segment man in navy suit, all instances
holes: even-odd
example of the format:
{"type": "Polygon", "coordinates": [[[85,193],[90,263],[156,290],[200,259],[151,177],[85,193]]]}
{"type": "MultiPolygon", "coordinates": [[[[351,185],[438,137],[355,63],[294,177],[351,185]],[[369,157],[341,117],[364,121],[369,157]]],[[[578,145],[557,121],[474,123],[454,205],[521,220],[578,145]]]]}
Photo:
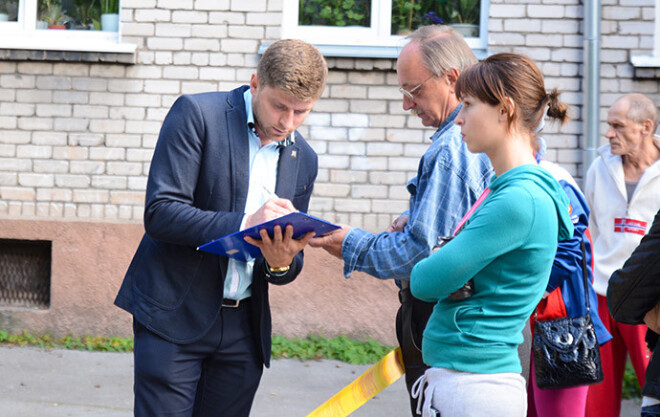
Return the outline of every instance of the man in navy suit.
{"type": "Polygon", "coordinates": [[[271,344],[271,322],[267,284],[283,285],[294,280],[303,267],[303,248],[311,238],[312,231],[299,240],[293,239],[291,225],[282,231],[278,226],[271,237],[263,230],[260,241],[249,241],[260,246],[263,256],[247,263],[196,250],[201,244],[297,210],[306,212],[317,173],[317,156],[296,129],[300,126],[325,88],[328,67],[317,48],[300,41],[282,40],[271,45],[263,55],[249,85],[230,91],[181,96],[173,105],[164,121],[154,153],[148,178],[144,218],[145,234],[129,267],[115,304],[133,315],[135,373],[134,378],[135,416],[248,416],[264,366],[269,367],[271,344]]]}

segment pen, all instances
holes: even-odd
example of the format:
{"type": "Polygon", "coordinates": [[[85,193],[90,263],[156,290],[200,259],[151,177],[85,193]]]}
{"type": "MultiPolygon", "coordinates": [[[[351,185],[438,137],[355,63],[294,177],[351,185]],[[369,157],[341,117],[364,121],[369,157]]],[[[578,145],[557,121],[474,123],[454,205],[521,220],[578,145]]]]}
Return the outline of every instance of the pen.
{"type": "MultiPolygon", "coordinates": [[[[270,190],[266,185],[262,184],[262,189],[267,195],[267,199],[269,200],[272,198],[280,198],[275,192],[270,190]]],[[[299,210],[294,210],[297,211],[299,210]]]]}
{"type": "Polygon", "coordinates": [[[273,198],[279,198],[279,197],[275,192],[270,190],[266,185],[262,184],[262,188],[266,193],[268,197],[268,199],[273,198]]]}

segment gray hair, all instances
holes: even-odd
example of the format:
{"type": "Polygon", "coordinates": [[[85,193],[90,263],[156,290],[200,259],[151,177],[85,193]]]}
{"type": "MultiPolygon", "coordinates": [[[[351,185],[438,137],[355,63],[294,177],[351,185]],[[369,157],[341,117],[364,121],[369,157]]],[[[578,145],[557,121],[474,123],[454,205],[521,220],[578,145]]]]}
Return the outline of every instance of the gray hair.
{"type": "Polygon", "coordinates": [[[418,42],[421,50],[424,66],[435,75],[440,75],[450,68],[456,68],[460,73],[470,66],[477,63],[477,59],[472,50],[467,44],[463,38],[454,28],[444,25],[430,25],[421,27],[405,38],[412,42],[418,42]]]}
{"type": "Polygon", "coordinates": [[[620,98],[627,101],[629,105],[629,108],[626,116],[631,120],[637,123],[642,123],[646,120],[652,121],[653,125],[653,132],[656,131],[658,124],[658,110],[654,103],[650,98],[643,94],[633,93],[620,98]]]}

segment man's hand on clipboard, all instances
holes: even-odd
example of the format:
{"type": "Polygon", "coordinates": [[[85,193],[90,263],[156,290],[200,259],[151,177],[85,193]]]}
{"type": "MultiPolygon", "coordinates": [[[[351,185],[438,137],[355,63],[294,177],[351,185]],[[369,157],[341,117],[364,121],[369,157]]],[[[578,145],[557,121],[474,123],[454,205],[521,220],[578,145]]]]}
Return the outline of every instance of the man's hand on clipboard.
{"type": "Polygon", "coordinates": [[[293,239],[293,226],[289,224],[283,234],[280,226],[276,225],[273,230],[273,237],[271,238],[265,229],[261,229],[259,233],[262,240],[255,239],[249,236],[243,237],[246,242],[258,247],[270,267],[274,269],[281,269],[290,266],[295,255],[301,251],[309,242],[315,234],[312,230],[299,239],[293,239]]]}

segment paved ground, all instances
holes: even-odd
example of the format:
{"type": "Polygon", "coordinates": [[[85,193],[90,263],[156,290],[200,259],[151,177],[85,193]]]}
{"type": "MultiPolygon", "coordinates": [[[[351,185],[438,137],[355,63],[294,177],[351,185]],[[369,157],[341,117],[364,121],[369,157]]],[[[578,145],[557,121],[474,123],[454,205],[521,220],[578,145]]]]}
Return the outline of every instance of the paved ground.
{"type": "MultiPolygon", "coordinates": [[[[60,350],[49,351],[33,348],[16,348],[0,347],[0,417],[132,417],[132,355],[124,353],[106,353],[60,350]]],[[[303,417],[366,370],[369,366],[356,366],[328,360],[303,362],[290,359],[274,361],[271,368],[265,371],[251,415],[255,417],[267,416],[303,417]]],[[[400,379],[355,412],[351,417],[408,417],[408,406],[404,382],[400,379]]],[[[639,417],[639,404],[631,401],[624,401],[621,417],[639,417]]]]}

